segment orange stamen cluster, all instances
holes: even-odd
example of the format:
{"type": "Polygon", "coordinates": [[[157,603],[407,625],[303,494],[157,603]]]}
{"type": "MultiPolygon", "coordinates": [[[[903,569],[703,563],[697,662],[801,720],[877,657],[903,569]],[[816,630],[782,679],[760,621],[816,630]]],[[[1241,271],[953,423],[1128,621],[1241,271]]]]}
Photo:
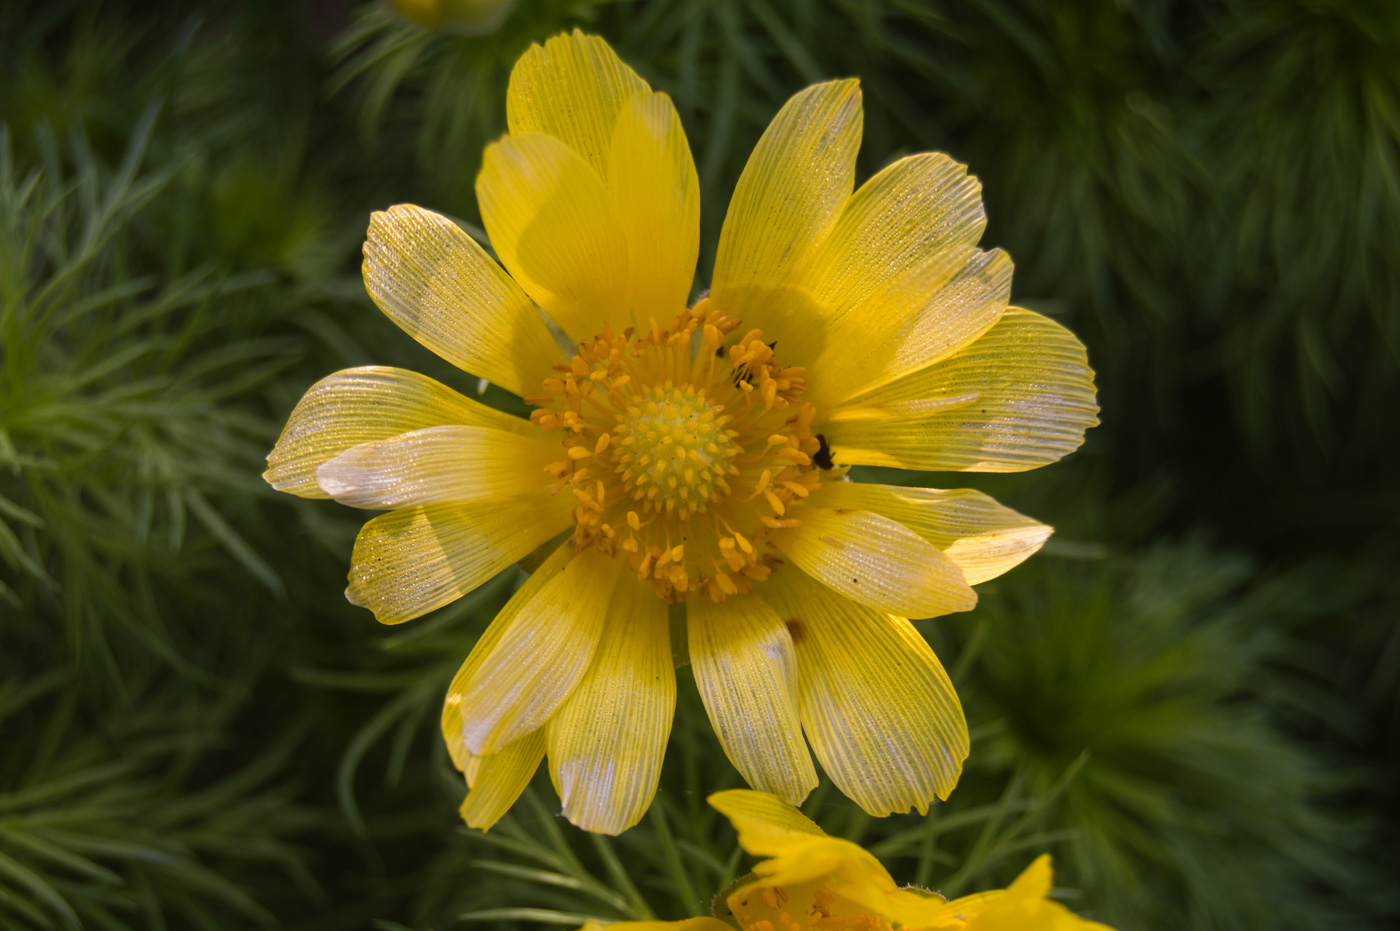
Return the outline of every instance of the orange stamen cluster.
{"type": "Polygon", "coordinates": [[[787,891],[782,886],[772,886],[761,889],[762,900],[771,911],[777,911],[777,922],[770,919],[756,919],[750,914],[737,914],[740,926],[746,931],[895,931],[891,922],[882,916],[868,913],[849,915],[835,915],[837,897],[828,889],[813,890],[811,907],[804,923],[795,918],[787,891]]]}
{"type": "Polygon", "coordinates": [[[556,477],[555,492],[568,487],[577,499],[573,544],[579,552],[593,547],[611,555],[624,555],[640,579],[652,581],[659,595],[675,603],[700,591],[717,602],[769,576],[774,562],[764,542],[773,530],[798,524],[790,510],[821,485],[812,457],[821,446],[810,430],[816,408],[797,402],[804,389],[805,369],[782,366],[758,329],[730,342],[739,324],[701,301],[664,330],[653,319],[647,332],[635,338],[631,328],[618,337],[607,326],[597,338],[579,344],[573,360],[544,381],[542,393],[525,399],[541,406],[530,419],[543,429],[564,431],[564,457],[546,468],[556,477]]]}

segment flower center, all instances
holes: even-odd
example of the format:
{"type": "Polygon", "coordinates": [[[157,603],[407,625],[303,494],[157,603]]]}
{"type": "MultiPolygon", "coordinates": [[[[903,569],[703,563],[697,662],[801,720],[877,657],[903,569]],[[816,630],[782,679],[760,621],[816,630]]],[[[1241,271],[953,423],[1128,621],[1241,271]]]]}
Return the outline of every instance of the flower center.
{"type": "Polygon", "coordinates": [[[604,333],[579,345],[577,354],[542,383],[542,393],[525,399],[540,406],[530,418],[543,429],[563,432],[564,457],[547,468],[556,478],[556,494],[567,486],[577,499],[573,544],[579,552],[592,548],[626,559],[641,580],[651,580],[660,596],[676,603],[698,592],[718,601],[768,577],[777,558],[765,543],[772,531],[799,523],[793,511],[820,483],[821,472],[831,464],[820,454],[824,444],[809,431],[816,413],[813,405],[797,403],[804,389],[805,369],[782,366],[758,329],[731,340],[739,324],[701,301],[664,330],[653,321],[645,335],[604,333]]]}
{"type": "Polygon", "coordinates": [[[689,383],[679,387],[666,383],[646,390],[619,420],[615,432],[618,445],[627,451],[618,454],[616,470],[626,491],[647,510],[677,511],[683,517],[701,509],[717,493],[729,489],[724,477],[734,468],[731,463],[738,451],[723,427],[728,421],[721,408],[710,403],[702,390],[689,383]]]}

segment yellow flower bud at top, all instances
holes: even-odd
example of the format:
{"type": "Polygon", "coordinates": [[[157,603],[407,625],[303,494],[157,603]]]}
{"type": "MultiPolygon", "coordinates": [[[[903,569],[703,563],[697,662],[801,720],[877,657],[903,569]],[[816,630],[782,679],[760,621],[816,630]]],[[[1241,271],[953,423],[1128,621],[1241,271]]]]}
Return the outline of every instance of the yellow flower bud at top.
{"type": "Polygon", "coordinates": [[[464,35],[483,35],[496,31],[514,6],[515,0],[386,0],[387,6],[402,18],[414,24],[429,28],[438,28],[464,35]]]}

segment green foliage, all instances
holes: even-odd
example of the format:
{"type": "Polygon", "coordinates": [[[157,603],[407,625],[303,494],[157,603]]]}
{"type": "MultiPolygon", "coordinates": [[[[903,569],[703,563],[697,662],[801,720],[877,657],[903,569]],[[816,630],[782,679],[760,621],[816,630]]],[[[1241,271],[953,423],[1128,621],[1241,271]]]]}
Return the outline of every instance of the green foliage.
{"type": "Polygon", "coordinates": [[[1222,205],[1235,220],[1216,239],[1217,259],[1231,266],[1238,295],[1202,305],[1207,314],[1223,316],[1252,303],[1250,328],[1223,334],[1222,364],[1236,369],[1242,426],[1257,440],[1280,428],[1276,410],[1278,373],[1292,368],[1297,384],[1289,409],[1300,409],[1311,433],[1321,442],[1336,445],[1342,428],[1354,436],[1369,436],[1377,425],[1365,412],[1333,422],[1335,398],[1365,410],[1393,393],[1395,381],[1371,382],[1383,360],[1393,362],[1400,347],[1400,282],[1392,260],[1400,251],[1400,67],[1392,53],[1400,42],[1400,10],[1388,3],[1269,4],[1223,29],[1206,53],[1205,65],[1223,100],[1205,126],[1217,149],[1219,178],[1232,195],[1222,205]],[[1243,72],[1254,79],[1248,84],[1234,78],[1243,72]],[[1268,145],[1260,145],[1259,130],[1267,131],[1268,145]],[[1352,367],[1357,359],[1368,363],[1361,372],[1352,367]],[[1319,221],[1330,228],[1319,236],[1319,221]]]}
{"type": "MultiPolygon", "coordinates": [[[[32,602],[56,599],[69,650],[80,665],[103,664],[114,682],[121,680],[106,628],[119,624],[134,640],[175,660],[159,632],[163,613],[151,587],[154,576],[186,567],[168,558],[188,546],[195,554],[216,544],[272,592],[283,589],[277,574],[210,502],[208,496],[251,489],[247,466],[257,461],[263,426],[221,403],[258,385],[287,365],[287,346],[235,336],[216,310],[227,298],[266,280],[258,276],[228,276],[203,267],[176,276],[142,275],[133,267],[129,238],[133,217],[168,186],[174,168],[146,175],[138,171],[157,111],[149,109],[117,170],[107,178],[80,136],[73,143],[77,174],[67,179],[51,138],[41,141],[47,156],[41,169],[21,176],[13,167],[8,138],[0,137],[0,324],[3,333],[5,368],[0,397],[0,438],[6,470],[0,481],[0,555],[22,574],[32,602]],[[191,539],[191,524],[203,532],[191,539]]],[[[9,585],[2,590],[16,607],[22,600],[9,585]]],[[[27,633],[37,639],[52,635],[37,628],[27,633]]]]}
{"type": "Polygon", "coordinates": [[[1054,821],[1073,833],[1067,872],[1118,929],[1153,926],[1242,928],[1269,927],[1280,913],[1293,916],[1305,927],[1354,928],[1381,900],[1382,877],[1356,851],[1366,838],[1359,813],[1337,807],[1342,790],[1357,787],[1357,772],[1322,760],[1292,737],[1285,723],[1354,732],[1356,717],[1321,682],[1309,681],[1312,663],[1293,629],[1301,617],[1345,609],[1321,574],[1288,577],[1260,573],[1248,560],[1195,543],[1155,547],[1132,561],[1070,567],[1047,560],[971,618],[978,648],[968,690],[990,729],[977,769],[1023,771],[1032,786],[1046,792],[1083,753],[1083,767],[1065,789],[1054,821]],[[1326,888],[1349,907],[1319,903],[1316,890],[1326,888]]]}
{"type": "Polygon", "coordinates": [[[101,717],[98,728],[73,676],[62,670],[27,681],[13,679],[0,683],[0,723],[13,736],[0,769],[0,922],[15,929],[181,927],[218,927],[225,918],[245,926],[270,926],[277,921],[237,880],[262,870],[279,882],[293,884],[315,903],[326,898],[284,835],[306,830],[314,821],[295,804],[290,787],[273,782],[276,772],[311,722],[304,717],[255,762],[236,761],[216,749],[238,699],[207,707],[189,707],[158,693],[142,695],[142,710],[101,717]]]}
{"type": "MultiPolygon", "coordinates": [[[[591,839],[559,820],[546,773],[490,834],[462,830],[454,810],[465,790],[437,735],[441,694],[454,670],[523,575],[515,569],[431,617],[386,632],[340,598],[357,513],[271,495],[258,478],[263,456],[302,390],[335,368],[371,362],[412,366],[469,392],[475,381],[433,359],[374,311],[357,276],[368,210],[411,200],[471,221],[480,149],[503,130],[505,77],[525,46],[574,25],[600,32],[680,109],[702,179],[702,285],[730,193],[752,145],[783,100],[809,81],[856,74],[865,88],[864,176],[907,151],[948,150],[983,179],[994,243],[1017,258],[1016,298],[1062,318],[1085,338],[1098,373],[1105,423],[1070,461],[1025,476],[957,477],[1061,528],[1042,556],[983,589],[978,611],[921,625],[955,678],[973,726],[973,755],[958,791],[929,815],[870,819],[824,780],[805,808],[829,830],[871,846],[899,878],[957,895],[1006,883],[1041,850],[1055,853],[1060,890],[1076,910],[1130,928],[1380,928],[1400,912],[1384,877],[1394,874],[1400,691],[1394,405],[1400,325],[1400,8],[1383,0],[1231,3],[815,0],[522,0],[495,35],[462,38],[393,21],[378,4],[63,3],[0,6],[0,600],[0,924],[25,928],[380,928],[511,927],[706,914],[711,896],[749,866],[705,795],[740,783],[717,744],[686,670],[660,793],[646,821],[617,839],[591,839]]],[[[519,413],[519,402],[492,388],[484,399],[519,413]]],[[[872,469],[881,482],[923,478],[872,469]]]]}

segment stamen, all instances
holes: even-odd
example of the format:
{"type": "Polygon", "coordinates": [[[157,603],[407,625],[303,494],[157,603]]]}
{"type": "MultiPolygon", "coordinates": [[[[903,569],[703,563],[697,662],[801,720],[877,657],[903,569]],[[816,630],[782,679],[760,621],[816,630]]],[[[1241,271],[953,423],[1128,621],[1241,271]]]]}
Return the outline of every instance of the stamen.
{"type": "Polygon", "coordinates": [[[811,465],[822,444],[810,433],[817,412],[811,404],[798,404],[805,387],[805,369],[780,366],[773,348],[756,329],[728,346],[724,343],[740,324],[701,301],[664,330],[653,318],[639,337],[630,329],[617,336],[606,326],[597,338],[580,343],[576,355],[542,382],[541,393],[527,399],[540,406],[529,419],[543,430],[562,432],[563,457],[545,468],[557,492],[568,486],[576,498],[574,546],[625,558],[640,579],[652,582],[659,596],[675,602],[700,592],[718,602],[768,578],[778,558],[766,541],[773,530],[799,524],[801,503],[828,475],[811,465]]]}

